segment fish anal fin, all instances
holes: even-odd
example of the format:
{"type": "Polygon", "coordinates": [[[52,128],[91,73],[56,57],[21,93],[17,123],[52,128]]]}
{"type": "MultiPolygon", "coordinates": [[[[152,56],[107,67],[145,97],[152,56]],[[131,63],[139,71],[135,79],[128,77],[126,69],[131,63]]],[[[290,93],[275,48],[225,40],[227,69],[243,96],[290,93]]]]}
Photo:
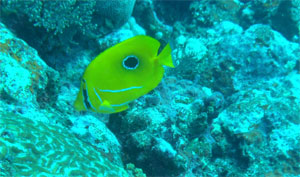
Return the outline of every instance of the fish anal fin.
{"type": "Polygon", "coordinates": [[[124,105],[115,110],[116,113],[119,112],[123,111],[129,108],[129,105],[127,104],[125,105],[124,105]]]}

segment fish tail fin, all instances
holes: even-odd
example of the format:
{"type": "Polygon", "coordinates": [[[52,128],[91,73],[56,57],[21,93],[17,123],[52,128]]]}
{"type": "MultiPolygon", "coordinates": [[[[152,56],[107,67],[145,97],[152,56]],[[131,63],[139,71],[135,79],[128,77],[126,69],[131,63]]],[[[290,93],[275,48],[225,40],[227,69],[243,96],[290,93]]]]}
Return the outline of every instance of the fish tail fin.
{"type": "Polygon", "coordinates": [[[172,59],[171,52],[172,50],[169,43],[168,43],[160,53],[157,58],[159,63],[166,66],[173,68],[174,68],[174,65],[172,59]]]}

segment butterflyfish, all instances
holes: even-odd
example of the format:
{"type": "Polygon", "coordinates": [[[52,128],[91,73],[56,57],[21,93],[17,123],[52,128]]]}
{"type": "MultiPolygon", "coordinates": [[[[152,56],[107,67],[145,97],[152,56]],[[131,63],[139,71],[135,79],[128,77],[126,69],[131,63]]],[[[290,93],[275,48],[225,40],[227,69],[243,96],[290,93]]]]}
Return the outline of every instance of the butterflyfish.
{"type": "Polygon", "coordinates": [[[138,98],[146,94],[155,88],[160,82],[163,77],[164,71],[164,67],[162,66],[174,67],[172,60],[170,43],[166,45],[159,54],[160,42],[152,37],[141,35],[126,40],[115,45],[101,53],[88,65],[82,77],[81,82],[80,89],[74,104],[75,109],[79,111],[85,111],[89,110],[100,113],[114,113],[123,111],[129,108],[128,104],[138,98]]]}

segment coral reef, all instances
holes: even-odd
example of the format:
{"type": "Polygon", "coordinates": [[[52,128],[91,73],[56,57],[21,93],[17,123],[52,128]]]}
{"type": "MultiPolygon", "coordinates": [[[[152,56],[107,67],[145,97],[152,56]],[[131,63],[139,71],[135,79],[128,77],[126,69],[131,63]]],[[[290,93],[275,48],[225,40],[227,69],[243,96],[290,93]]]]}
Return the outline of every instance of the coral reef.
{"type": "Polygon", "coordinates": [[[299,44],[288,41],[283,36],[266,25],[254,25],[245,30],[240,26],[228,21],[224,21],[214,24],[209,30],[201,31],[202,36],[195,37],[184,31],[178,34],[174,41],[174,59],[178,67],[168,73],[177,77],[167,77],[159,88],[151,94],[137,101],[127,113],[111,116],[108,125],[120,140],[126,154],[123,158],[143,169],[149,176],[170,175],[189,176],[222,175],[270,175],[275,174],[279,175],[288,174],[292,176],[299,174],[299,167],[295,162],[299,157],[298,149],[299,143],[299,133],[291,133],[299,128],[299,94],[295,95],[298,86],[297,82],[299,74],[295,72],[300,55],[299,44]],[[293,110],[286,109],[291,105],[293,110]],[[274,159],[277,165],[271,164],[274,159]],[[293,92],[288,91],[291,87],[293,92]],[[280,167],[281,162],[284,166],[280,167]]]}
{"type": "MultiPolygon", "coordinates": [[[[87,174],[81,170],[88,169],[86,162],[81,158],[85,158],[86,151],[91,151],[91,159],[95,158],[100,154],[101,158],[109,159],[108,164],[112,163],[116,165],[116,173],[108,171],[109,167],[103,168],[97,163],[91,165],[91,175],[96,174],[108,174],[114,176],[121,173],[126,176],[122,171],[122,161],[120,156],[121,148],[119,142],[103,123],[93,116],[75,115],[66,115],[74,112],[70,98],[77,94],[65,96],[61,93],[59,76],[58,72],[46,65],[44,61],[38,56],[37,51],[29,46],[22,40],[16,37],[1,24],[0,32],[1,58],[1,65],[0,69],[1,73],[1,92],[0,109],[1,131],[3,150],[4,155],[0,158],[1,164],[6,165],[1,167],[1,176],[11,176],[31,174],[35,173],[52,175],[57,174],[74,175],[87,174]],[[17,141],[24,141],[27,147],[38,148],[34,145],[38,143],[41,145],[38,150],[34,149],[39,155],[44,154],[44,161],[39,161],[39,156],[31,157],[30,152],[25,150],[22,144],[22,152],[17,149],[17,145],[7,144],[7,142],[17,141]],[[89,147],[78,149],[78,154],[65,150],[46,154],[51,149],[58,147],[72,149],[80,148],[78,142],[89,147]],[[62,164],[54,162],[57,157],[52,155],[56,152],[58,157],[63,159],[64,163],[67,163],[68,170],[63,171],[62,164]],[[54,146],[49,146],[47,141],[44,141],[45,137],[52,139],[60,138],[54,146]],[[29,158],[28,164],[17,164],[17,160],[20,161],[29,158]],[[25,137],[31,137],[31,132],[37,135],[41,135],[28,140],[25,137]],[[6,137],[7,133],[24,139],[16,139],[16,137],[6,137]],[[42,167],[45,162],[48,166],[42,169],[42,167]],[[22,124],[22,127],[15,128],[18,124],[22,124]],[[96,171],[92,165],[98,166],[96,171]],[[71,140],[61,140],[67,137],[71,140]],[[69,143],[69,141],[77,141],[74,143],[69,143]],[[7,112],[13,112],[13,114],[7,114],[7,112]],[[83,164],[79,166],[77,161],[83,164]],[[61,131],[65,134],[60,136],[61,131]],[[16,149],[15,153],[11,148],[16,149]],[[73,160],[74,164],[69,165],[73,160]],[[35,167],[29,164],[34,163],[35,167]],[[48,128],[49,123],[52,127],[48,128]],[[36,127],[35,129],[30,129],[36,127]]],[[[61,88],[65,90],[66,85],[61,88]]]]}
{"type": "MultiPolygon", "coordinates": [[[[299,1],[295,0],[288,1],[282,0],[254,0],[250,1],[244,0],[220,0],[216,1],[205,0],[201,1],[185,2],[189,4],[189,15],[185,14],[186,18],[182,20],[173,20],[175,30],[179,26],[185,26],[180,29],[196,35],[201,33],[203,27],[211,27],[223,21],[230,21],[241,26],[246,29],[247,28],[254,24],[264,24],[268,25],[280,33],[289,40],[299,40],[299,1]]],[[[159,12],[157,13],[166,16],[178,16],[178,11],[169,11],[159,12]]],[[[170,3],[158,3],[158,6],[168,6],[163,8],[157,8],[157,11],[168,8],[174,8],[174,4],[170,3]]]]}
{"type": "Polygon", "coordinates": [[[90,41],[96,41],[97,37],[107,34],[126,23],[131,15],[135,2],[135,0],[118,1],[98,1],[94,0],[86,1],[71,0],[63,1],[58,0],[50,1],[39,1],[31,0],[27,1],[13,0],[14,1],[6,0],[1,1],[0,16],[2,22],[10,28],[15,29],[18,36],[19,36],[33,47],[38,50],[46,62],[52,66],[55,66],[55,62],[49,53],[55,51],[56,56],[60,53],[69,53],[74,52],[81,48],[89,47],[89,43],[93,43],[90,41]]]}
{"type": "Polygon", "coordinates": [[[115,136],[106,126],[103,122],[99,120],[95,117],[90,115],[74,116],[75,115],[68,117],[69,122],[70,120],[69,126],[70,130],[80,137],[87,143],[91,143],[100,153],[111,161],[120,166],[122,166],[123,165],[122,160],[120,156],[121,152],[121,146],[119,142],[115,136]]]}
{"type": "Polygon", "coordinates": [[[6,15],[17,15],[18,18],[23,18],[27,16],[34,26],[43,28],[47,31],[55,34],[62,33],[66,31],[70,32],[70,28],[77,30],[86,35],[93,35],[91,34],[98,35],[105,31],[102,31],[104,26],[111,29],[122,26],[128,19],[131,15],[135,2],[135,0],[118,1],[79,1],[75,0],[61,1],[53,0],[55,1],[36,1],[32,0],[26,1],[12,0],[14,1],[3,1],[2,4],[3,5],[2,10],[4,22],[6,19],[6,15]]]}
{"type": "Polygon", "coordinates": [[[134,16],[138,18],[136,18],[138,23],[142,26],[148,30],[149,35],[154,36],[158,39],[165,43],[167,43],[168,42],[172,32],[172,27],[163,22],[159,19],[155,10],[155,1],[150,0],[146,0],[144,1],[137,1],[135,10],[134,12],[134,16]]]}
{"type": "Polygon", "coordinates": [[[120,29],[109,34],[102,38],[98,38],[98,43],[100,50],[104,50],[120,42],[135,36],[138,35],[145,35],[146,33],[144,29],[136,23],[136,22],[135,18],[131,17],[126,24],[121,27],[120,29]]]}
{"type": "Polygon", "coordinates": [[[120,27],[127,22],[131,15],[132,14],[135,3],[136,0],[124,0],[122,1],[115,0],[111,1],[96,1],[96,4],[94,8],[95,12],[94,16],[103,18],[105,22],[105,25],[113,29],[120,27]]]}
{"type": "Polygon", "coordinates": [[[272,30],[269,26],[261,25],[253,25],[246,30],[242,35],[230,35],[222,39],[217,46],[217,50],[224,51],[226,50],[226,53],[220,55],[218,59],[222,62],[230,60],[237,69],[234,69],[235,75],[233,83],[234,87],[238,90],[241,85],[247,86],[259,80],[263,79],[267,79],[275,77],[283,76],[295,69],[296,63],[300,55],[299,44],[290,42],[285,39],[281,34],[277,32],[272,30]]]}
{"type": "Polygon", "coordinates": [[[216,146],[218,149],[219,156],[228,152],[229,148],[233,148],[231,140],[240,145],[234,151],[239,154],[236,160],[244,163],[244,168],[247,168],[248,175],[252,175],[253,171],[257,171],[256,175],[266,175],[273,172],[281,175],[288,174],[292,176],[300,173],[299,166],[295,161],[300,158],[299,147],[300,143],[299,128],[299,102],[299,94],[296,95],[288,88],[299,89],[299,84],[295,85],[290,81],[290,77],[297,77],[299,80],[299,75],[294,72],[283,78],[270,80],[263,82],[243,91],[239,92],[232,96],[232,101],[236,104],[232,104],[228,107],[214,119],[212,126],[213,127],[212,134],[216,141],[216,146]],[[224,136],[228,140],[224,142],[224,136]],[[256,166],[253,164],[260,164],[262,165],[256,166]],[[276,165],[270,165],[275,162],[276,165]]]}
{"type": "Polygon", "coordinates": [[[175,50],[173,51],[174,59],[178,66],[174,71],[178,75],[186,79],[194,80],[197,76],[201,78],[200,83],[226,95],[230,95],[243,87],[247,87],[255,82],[259,79],[267,79],[272,77],[285,75],[295,69],[300,53],[299,48],[299,44],[287,41],[280,33],[273,30],[268,26],[264,25],[254,25],[250,27],[245,31],[239,26],[228,21],[224,21],[216,25],[205,33],[206,38],[198,38],[198,42],[194,42],[193,48],[189,47],[189,40],[195,41],[194,37],[188,37],[180,34],[174,41],[175,50]],[[194,57],[189,53],[199,52],[194,57]],[[188,48],[191,52],[187,52],[188,48]]]}
{"type": "Polygon", "coordinates": [[[207,88],[197,85],[187,80],[177,80],[174,76],[166,79],[161,87],[156,92],[141,99],[135,103],[134,108],[129,111],[124,115],[117,115],[110,117],[108,125],[111,130],[115,133],[122,143],[124,151],[130,156],[128,161],[132,161],[136,166],[141,167],[146,174],[151,176],[168,175],[178,175],[186,170],[188,165],[190,156],[185,155],[185,149],[189,140],[199,137],[206,138],[210,141],[210,137],[207,133],[208,129],[208,124],[215,115],[224,105],[224,99],[220,93],[215,93],[207,88]]]}
{"type": "Polygon", "coordinates": [[[1,73],[0,78],[1,83],[0,88],[0,92],[1,98],[5,97],[14,102],[33,104],[38,104],[42,107],[45,105],[43,105],[46,101],[51,105],[56,101],[57,95],[56,95],[59,89],[59,76],[58,72],[47,66],[45,62],[39,57],[37,51],[29,46],[22,40],[17,38],[0,22],[0,61],[1,65],[0,70],[1,73]]]}
{"type": "Polygon", "coordinates": [[[112,162],[100,153],[97,149],[81,140],[64,128],[57,126],[49,125],[13,114],[6,114],[0,113],[0,123],[1,127],[0,132],[0,176],[22,176],[35,175],[40,176],[55,175],[78,176],[88,175],[95,176],[101,174],[104,176],[129,176],[122,166],[120,166],[112,162]]]}
{"type": "Polygon", "coordinates": [[[0,176],[25,176],[29,174],[39,176],[136,176],[270,176],[282,176],[295,177],[300,175],[299,161],[300,157],[300,27],[299,18],[300,6],[298,0],[241,0],[161,1],[147,0],[79,1],[75,0],[57,1],[36,1],[2,0],[0,4],[0,156],[0,176]],[[169,42],[172,48],[172,57],[177,68],[172,69],[166,68],[165,76],[159,86],[148,94],[130,103],[130,109],[117,114],[103,115],[90,112],[85,113],[75,112],[73,105],[84,70],[91,60],[111,46],[136,35],[149,35],[159,40],[162,48],[169,42]]]}

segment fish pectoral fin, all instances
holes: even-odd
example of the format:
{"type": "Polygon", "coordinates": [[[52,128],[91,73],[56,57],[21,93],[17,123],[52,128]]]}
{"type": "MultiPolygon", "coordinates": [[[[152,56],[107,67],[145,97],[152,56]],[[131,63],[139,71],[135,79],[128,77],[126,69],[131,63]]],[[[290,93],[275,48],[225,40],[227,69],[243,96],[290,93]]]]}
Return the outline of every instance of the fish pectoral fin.
{"type": "Polygon", "coordinates": [[[115,110],[110,104],[107,100],[104,100],[102,104],[100,105],[99,110],[105,112],[112,112],[110,113],[115,112],[115,110]]]}

